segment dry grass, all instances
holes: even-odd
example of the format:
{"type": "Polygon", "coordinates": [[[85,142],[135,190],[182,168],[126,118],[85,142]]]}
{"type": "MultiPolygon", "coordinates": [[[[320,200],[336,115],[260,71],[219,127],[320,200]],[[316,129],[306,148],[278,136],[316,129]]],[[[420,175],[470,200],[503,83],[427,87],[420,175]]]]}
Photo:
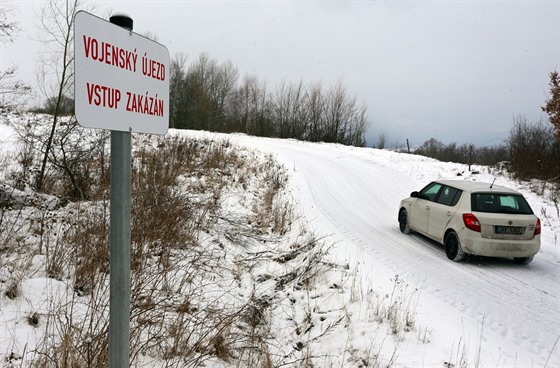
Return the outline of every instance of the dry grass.
{"type": "MultiPolygon", "coordinates": [[[[281,197],[288,180],[285,171],[273,159],[234,147],[227,141],[193,140],[175,137],[153,138],[138,135],[134,142],[132,181],[131,308],[131,364],[152,360],[161,362],[170,367],[198,367],[206,361],[215,359],[252,367],[276,367],[291,361],[301,361],[304,352],[297,348],[285,353],[271,332],[271,321],[285,313],[273,307],[274,294],[292,290],[313,290],[313,283],[330,267],[322,258],[327,250],[324,241],[308,233],[292,240],[287,237],[293,222],[293,206],[281,197]],[[242,212],[230,210],[233,202],[242,212]],[[275,287],[262,289],[269,282],[275,287]],[[247,289],[247,280],[254,285],[247,289]]],[[[26,353],[36,367],[105,367],[108,357],[109,225],[108,180],[102,174],[93,180],[90,187],[80,187],[93,201],[66,202],[48,207],[25,202],[17,210],[11,206],[2,206],[2,248],[13,257],[18,246],[23,254],[21,272],[6,281],[5,295],[14,300],[20,297],[19,284],[32,271],[28,259],[37,255],[45,261],[38,271],[49,279],[58,280],[69,288],[67,294],[52,296],[45,311],[32,310],[26,316],[27,323],[43,332],[39,344],[26,353]]],[[[51,175],[46,178],[54,195],[68,193],[70,185],[56,182],[60,177],[51,175]]],[[[88,161],[87,170],[91,173],[108,173],[107,160],[88,161]]],[[[293,330],[307,329],[309,342],[320,338],[311,333],[311,324],[302,319],[293,330]]],[[[24,169],[11,176],[22,182],[32,170],[24,169]]],[[[40,195],[34,203],[45,204],[55,197],[40,195]]]]}

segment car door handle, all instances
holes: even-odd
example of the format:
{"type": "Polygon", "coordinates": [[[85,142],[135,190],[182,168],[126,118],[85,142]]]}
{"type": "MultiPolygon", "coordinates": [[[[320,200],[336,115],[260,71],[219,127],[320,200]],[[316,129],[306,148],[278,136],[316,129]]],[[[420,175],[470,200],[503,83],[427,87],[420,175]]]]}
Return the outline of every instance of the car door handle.
{"type": "Polygon", "coordinates": [[[452,216],[452,213],[449,211],[447,211],[446,214],[448,216],[452,216]]]}
{"type": "Polygon", "coordinates": [[[426,210],[430,210],[430,206],[426,206],[426,210]]]}

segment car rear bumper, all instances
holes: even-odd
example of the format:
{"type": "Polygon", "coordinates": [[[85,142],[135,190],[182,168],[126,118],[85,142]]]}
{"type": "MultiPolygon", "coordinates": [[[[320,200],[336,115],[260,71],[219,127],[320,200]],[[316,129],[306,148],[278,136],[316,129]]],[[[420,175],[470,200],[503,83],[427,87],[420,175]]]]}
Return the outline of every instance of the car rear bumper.
{"type": "Polygon", "coordinates": [[[510,240],[503,240],[483,238],[477,232],[475,237],[472,231],[466,229],[460,234],[459,234],[461,245],[465,252],[476,255],[492,257],[531,257],[538,253],[540,246],[540,235],[535,236],[533,239],[527,240],[518,240],[514,241],[510,240]],[[464,234],[469,231],[472,234],[464,234]]]}

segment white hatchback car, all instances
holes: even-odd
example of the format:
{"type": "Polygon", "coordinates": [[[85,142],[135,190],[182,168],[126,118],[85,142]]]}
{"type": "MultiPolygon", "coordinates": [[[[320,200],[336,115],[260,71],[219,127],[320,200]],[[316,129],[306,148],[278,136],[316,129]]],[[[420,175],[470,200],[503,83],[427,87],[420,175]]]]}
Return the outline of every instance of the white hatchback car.
{"type": "Polygon", "coordinates": [[[521,193],[507,188],[487,183],[453,180],[433,181],[418,192],[412,192],[410,197],[401,201],[398,216],[399,226],[402,233],[408,233],[412,230],[431,238],[444,245],[447,257],[456,262],[464,259],[467,254],[494,257],[512,257],[516,263],[525,264],[531,262],[540,249],[541,223],[521,193]]]}

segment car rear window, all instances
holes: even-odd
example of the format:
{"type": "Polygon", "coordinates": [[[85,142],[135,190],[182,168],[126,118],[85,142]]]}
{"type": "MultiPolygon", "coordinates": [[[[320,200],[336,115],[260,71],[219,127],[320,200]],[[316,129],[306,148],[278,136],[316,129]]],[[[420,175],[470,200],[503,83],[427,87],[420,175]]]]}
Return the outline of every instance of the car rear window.
{"type": "Polygon", "coordinates": [[[480,212],[495,213],[520,214],[533,214],[533,212],[526,200],[522,195],[493,193],[472,193],[471,198],[471,205],[472,211],[480,212]]]}

